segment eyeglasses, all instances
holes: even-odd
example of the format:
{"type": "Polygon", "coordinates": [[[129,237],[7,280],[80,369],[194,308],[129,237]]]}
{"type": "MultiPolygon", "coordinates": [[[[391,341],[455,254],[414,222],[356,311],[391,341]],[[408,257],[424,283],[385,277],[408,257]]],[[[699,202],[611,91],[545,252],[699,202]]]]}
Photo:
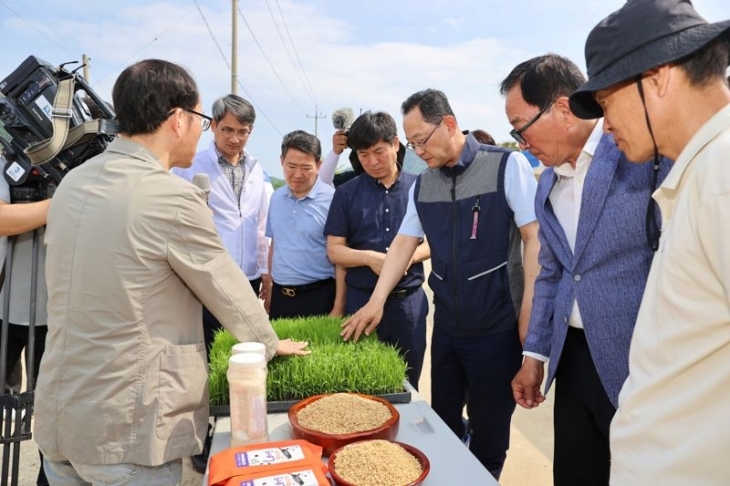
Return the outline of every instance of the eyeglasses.
{"type": "Polygon", "coordinates": [[[201,119],[201,127],[202,131],[205,131],[209,129],[211,125],[212,119],[212,118],[204,114],[198,112],[191,109],[184,109],[185,111],[196,115],[200,117],[201,119]]]}
{"type": "Polygon", "coordinates": [[[556,101],[552,101],[552,102],[538,112],[536,116],[531,119],[519,129],[514,129],[510,131],[510,135],[519,143],[524,145],[528,144],[522,134],[542,116],[556,101]]]}
{"type": "Polygon", "coordinates": [[[410,142],[405,146],[410,150],[414,151],[417,149],[425,149],[427,144],[429,140],[438,128],[443,120],[443,116],[435,127],[423,141],[410,142]]]}
{"type": "Polygon", "coordinates": [[[246,129],[236,130],[230,127],[221,127],[220,129],[225,136],[230,137],[236,135],[240,139],[244,139],[251,135],[251,129],[246,129]]]}

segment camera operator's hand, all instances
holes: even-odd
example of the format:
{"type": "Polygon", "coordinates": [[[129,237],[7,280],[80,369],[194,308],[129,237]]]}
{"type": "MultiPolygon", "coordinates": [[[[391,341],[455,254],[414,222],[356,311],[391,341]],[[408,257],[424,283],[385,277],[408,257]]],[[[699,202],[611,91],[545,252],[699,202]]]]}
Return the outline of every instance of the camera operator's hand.
{"type": "Polygon", "coordinates": [[[346,130],[337,130],[333,136],[333,152],[339,155],[347,148],[347,142],[348,138],[346,130]]]}
{"type": "Polygon", "coordinates": [[[305,350],[309,343],[307,341],[301,342],[292,341],[291,339],[284,339],[280,340],[276,351],[276,355],[280,356],[297,355],[307,355],[311,354],[311,350],[305,350]]]}

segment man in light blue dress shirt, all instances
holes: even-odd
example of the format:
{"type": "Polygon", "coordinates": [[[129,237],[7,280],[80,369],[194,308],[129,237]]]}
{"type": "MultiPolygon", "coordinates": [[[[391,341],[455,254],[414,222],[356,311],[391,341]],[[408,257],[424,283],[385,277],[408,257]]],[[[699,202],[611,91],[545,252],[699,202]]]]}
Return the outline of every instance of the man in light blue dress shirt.
{"type": "Polygon", "coordinates": [[[326,238],[323,232],[334,190],[319,179],[318,172],[321,165],[321,145],[317,137],[300,130],[286,134],[282,142],[281,159],[286,185],[278,189],[272,196],[267,223],[266,236],[271,238],[269,262],[272,287],[265,302],[271,319],[289,317],[320,315],[342,315],[344,308],[344,286],[335,283],[335,267],[328,259],[326,249],[326,238]]]}

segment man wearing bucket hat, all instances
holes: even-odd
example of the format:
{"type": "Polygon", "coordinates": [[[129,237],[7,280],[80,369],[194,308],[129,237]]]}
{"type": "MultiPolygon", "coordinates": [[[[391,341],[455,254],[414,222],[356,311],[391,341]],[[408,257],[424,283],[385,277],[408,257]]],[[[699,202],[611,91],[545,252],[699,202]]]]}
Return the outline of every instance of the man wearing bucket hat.
{"type": "Polygon", "coordinates": [[[709,24],[699,16],[688,0],[634,0],[596,25],[586,41],[586,56],[589,81],[571,96],[571,109],[582,118],[604,117],[604,130],[612,133],[619,147],[633,162],[660,154],[676,160],[671,172],[654,195],[663,213],[663,232],[637,319],[629,359],[629,376],[619,396],[619,407],[611,428],[611,484],[724,484],[730,476],[730,463],[726,457],[730,446],[730,416],[726,410],[730,392],[730,374],[726,371],[730,356],[730,262],[727,251],[730,238],[730,89],[725,79],[730,53],[730,21],[709,24]]]}

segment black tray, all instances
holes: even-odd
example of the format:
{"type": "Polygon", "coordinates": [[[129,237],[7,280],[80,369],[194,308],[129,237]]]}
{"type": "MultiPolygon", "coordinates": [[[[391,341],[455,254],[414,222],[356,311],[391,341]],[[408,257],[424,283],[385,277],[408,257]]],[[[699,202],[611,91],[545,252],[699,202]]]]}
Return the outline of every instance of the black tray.
{"type": "MultiPolygon", "coordinates": [[[[286,401],[279,401],[267,402],[267,413],[286,413],[292,406],[301,400],[288,400],[286,401]]],[[[411,391],[407,389],[402,392],[376,395],[375,396],[386,399],[391,403],[396,404],[409,403],[411,400],[411,391]]],[[[221,416],[230,416],[230,405],[210,405],[210,415],[218,417],[221,416]]]]}

